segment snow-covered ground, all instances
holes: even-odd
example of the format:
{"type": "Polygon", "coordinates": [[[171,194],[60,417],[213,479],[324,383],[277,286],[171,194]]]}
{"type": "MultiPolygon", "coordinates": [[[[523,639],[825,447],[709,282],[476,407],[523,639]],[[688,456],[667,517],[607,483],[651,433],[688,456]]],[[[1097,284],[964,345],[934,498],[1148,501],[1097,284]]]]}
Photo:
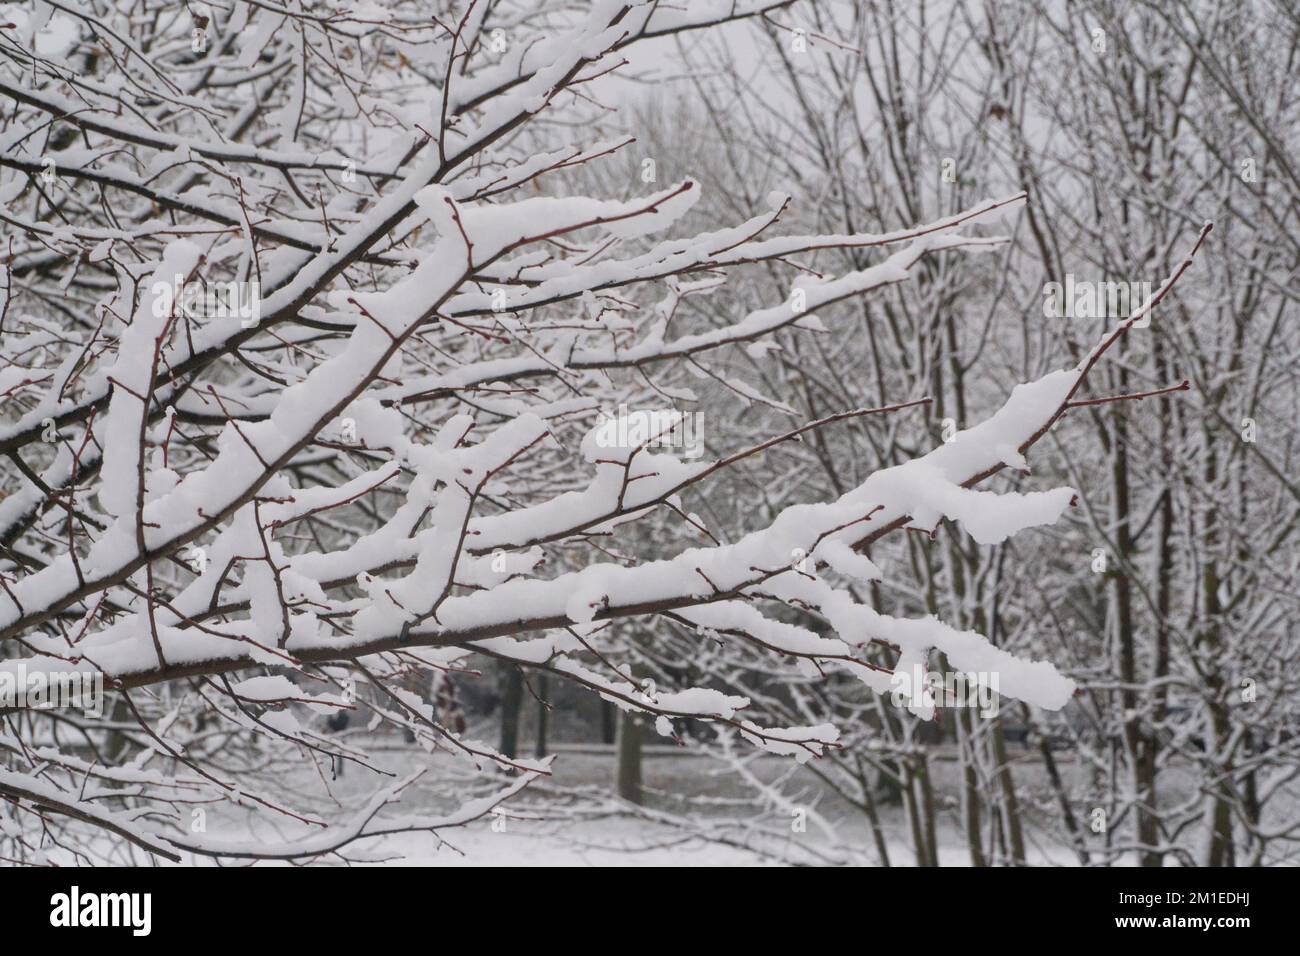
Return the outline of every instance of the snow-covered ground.
{"type": "MultiPolygon", "coordinates": [[[[768,866],[789,863],[845,862],[860,865],[879,865],[875,841],[864,815],[828,790],[807,766],[785,780],[784,792],[832,827],[834,839],[813,822],[803,829],[791,825],[789,806],[765,805],[718,762],[669,746],[648,746],[643,761],[644,807],[635,808],[612,797],[615,758],[610,748],[561,746],[552,763],[553,776],[539,780],[496,812],[436,832],[409,832],[358,840],[340,853],[312,859],[315,865],[445,866],[768,866]]],[[[465,774],[463,762],[441,753],[431,755],[390,735],[366,740],[377,769],[401,777],[423,767],[425,775],[377,819],[384,820],[407,814],[440,814],[454,808],[446,796],[449,780],[465,774]]],[[[282,775],[277,790],[285,805],[319,819],[345,820],[374,791],[377,773],[353,766],[327,782],[330,799],[321,799],[321,776],[305,761],[298,771],[282,775]]],[[[1053,830],[1053,818],[1040,813],[1047,792],[1042,768],[1031,752],[1015,749],[1010,754],[1025,813],[1027,861],[1033,865],[1072,866],[1078,861],[1053,830]]],[[[960,768],[936,750],[929,765],[935,796],[940,864],[968,867],[971,855],[960,829],[960,768]]],[[[311,835],[311,828],[275,825],[284,818],[262,812],[241,817],[212,812],[205,817],[209,839],[278,843],[311,835]]],[[[890,866],[915,866],[909,824],[901,806],[881,802],[878,806],[890,866]]],[[[754,778],[768,784],[787,775],[794,765],[787,759],[761,754],[747,764],[754,778]]],[[[1061,753],[1057,765],[1068,782],[1082,771],[1070,753],[1061,753]]],[[[510,783],[504,773],[498,783],[480,781],[486,792],[510,783]]],[[[184,865],[212,865],[211,859],[186,856],[184,865]]],[[[54,850],[51,861],[70,864],[76,861],[54,850]]]]}
{"type": "MultiPolygon", "coordinates": [[[[488,815],[461,826],[432,833],[407,833],[361,841],[344,851],[348,862],[366,865],[464,866],[718,866],[780,865],[782,860],[815,861],[808,853],[834,853],[826,836],[814,824],[796,832],[789,812],[746,802],[753,796],[716,762],[666,746],[649,746],[643,762],[644,809],[624,805],[612,797],[614,755],[600,747],[564,748],[555,756],[552,777],[532,785],[498,815],[488,815]]],[[[449,808],[435,792],[455,764],[443,755],[427,755],[408,745],[380,739],[367,747],[386,770],[399,775],[425,765],[431,772],[407,794],[393,813],[441,812],[449,808]]],[[[853,851],[853,862],[871,864],[877,861],[865,817],[823,787],[811,772],[803,768],[787,788],[834,826],[839,840],[853,851]]],[[[936,761],[932,775],[940,792],[940,858],[943,865],[967,866],[970,859],[951,812],[956,803],[945,794],[956,781],[955,769],[936,761]]],[[[209,817],[209,836],[233,839],[259,838],[277,842],[293,836],[294,830],[268,829],[261,814],[258,823],[209,817]]],[[[914,865],[902,808],[881,806],[891,865],[914,865]]],[[[329,786],[345,807],[369,793],[375,782],[372,774],[351,766],[329,786]]],[[[792,769],[789,759],[763,755],[748,765],[755,777],[769,782],[792,769]]],[[[285,781],[287,788],[306,794],[320,781],[306,764],[300,781],[285,781]]],[[[1030,847],[1034,862],[1069,865],[1071,858],[1030,847]]],[[[327,857],[317,862],[340,864],[340,857],[327,857]]],[[[1031,764],[1020,764],[1027,776],[1034,773],[1031,764]]],[[[310,808],[328,816],[328,806],[310,808]]]]}
{"type": "Polygon", "coordinates": [[[655,867],[772,865],[769,861],[745,850],[683,838],[672,829],[632,817],[564,824],[508,820],[506,832],[494,832],[488,820],[446,834],[442,844],[430,834],[408,835],[383,842],[382,850],[402,854],[401,865],[465,866],[650,866],[655,867]]]}

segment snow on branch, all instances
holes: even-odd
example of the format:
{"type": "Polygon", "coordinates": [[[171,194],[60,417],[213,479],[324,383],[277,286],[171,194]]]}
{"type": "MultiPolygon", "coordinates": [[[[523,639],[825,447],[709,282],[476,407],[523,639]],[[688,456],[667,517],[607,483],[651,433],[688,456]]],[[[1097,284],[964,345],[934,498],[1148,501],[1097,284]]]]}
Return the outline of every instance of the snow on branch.
{"type": "Polygon", "coordinates": [[[840,730],[824,720],[776,728],[751,718],[751,698],[704,685],[657,688],[620,665],[616,628],[667,621],[700,639],[749,646],[805,681],[841,674],[886,694],[893,674],[938,651],[960,668],[1001,674],[1000,692],[1043,708],[1061,708],[1075,688],[1050,662],[1025,660],[935,618],[891,617],[863,602],[851,585],[883,577],[864,550],[886,532],[952,522],[981,546],[1057,520],[1076,497],[1073,488],[1001,491],[973,487],[1002,468],[1027,469],[1026,452],[1060,416],[1122,327],[1077,367],[1020,385],[984,420],[909,462],[878,470],[836,498],[792,504],[748,534],[713,534],[685,502],[727,468],[846,420],[861,425],[917,413],[930,399],[901,395],[877,408],[845,408],[710,460],[675,455],[607,410],[648,394],[690,399],[681,371],[790,414],[790,404],[714,367],[740,347],[824,331],[837,305],[909,282],[923,262],[1003,245],[1007,238],[979,231],[1025,204],[1020,192],[906,229],[850,234],[775,235],[793,200],[782,194],[742,223],[699,228],[700,183],[583,194],[561,177],[603,164],[633,141],[627,135],[568,141],[571,130],[600,117],[601,82],[638,42],[766,14],[785,2],[665,4],[599,0],[582,12],[540,1],[528,17],[473,3],[450,21],[439,3],[320,13],[312,4],[237,3],[205,20],[138,16],[125,1],[40,2],[0,35],[0,90],[15,106],[0,142],[0,205],[11,231],[0,350],[0,478],[0,792],[12,814],[0,820],[13,854],[38,862],[57,855],[39,834],[52,826],[84,856],[102,833],[153,856],[262,860],[342,859],[383,835],[450,829],[485,817],[550,769],[500,752],[462,725],[449,690],[485,662],[547,675],[645,715],[670,736],[675,719],[712,722],[763,750],[809,761],[840,745],[840,730]],[[340,814],[298,805],[284,774],[309,766],[325,789],[347,765],[392,778],[359,738],[392,730],[457,769],[445,776],[401,775],[340,814]],[[739,293],[751,268],[777,270],[835,249],[879,260],[834,276],[805,266],[791,272],[787,294],[746,309],[739,293]],[[8,693],[31,677],[103,687],[99,714],[75,715],[8,693]],[[659,543],[653,556],[619,553],[616,539],[658,522],[706,544],[659,543]],[[223,814],[292,835],[271,841],[197,826],[223,814]],[[396,812],[416,792],[446,812],[396,812]],[[703,323],[692,305],[707,299],[721,320],[703,323]],[[867,659],[886,647],[895,668],[867,659]]]}

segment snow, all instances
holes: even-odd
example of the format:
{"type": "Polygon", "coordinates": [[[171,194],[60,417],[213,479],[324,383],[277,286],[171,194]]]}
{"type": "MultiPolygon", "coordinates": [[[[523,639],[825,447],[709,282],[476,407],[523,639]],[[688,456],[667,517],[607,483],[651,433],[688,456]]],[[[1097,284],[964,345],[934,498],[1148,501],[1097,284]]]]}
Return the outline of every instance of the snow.
{"type": "MultiPolygon", "coordinates": [[[[453,27],[372,1],[320,18],[271,4],[208,10],[217,42],[189,49],[191,20],[123,21],[119,12],[39,2],[13,13],[14,36],[47,59],[0,76],[14,103],[0,198],[15,236],[3,302],[0,447],[19,468],[0,477],[0,675],[28,671],[103,675],[149,728],[107,761],[89,760],[34,718],[0,734],[0,797],[57,805],[77,824],[162,857],[292,860],[355,846],[380,857],[417,833],[462,831],[471,857],[603,862],[683,828],[659,809],[618,808],[604,845],[584,848],[515,808],[554,783],[551,761],[508,758],[458,721],[456,687],[491,667],[536,670],[650,723],[660,737],[684,744],[704,722],[747,787],[783,814],[798,807],[757,762],[777,758],[785,774],[859,744],[861,728],[838,718],[839,693],[886,707],[896,678],[941,657],[985,688],[1051,712],[1066,706],[1078,685],[1030,639],[1002,648],[967,624],[984,616],[909,590],[906,562],[867,557],[876,537],[953,525],[972,554],[1060,522],[1079,494],[1030,475],[1030,448],[1057,421],[1112,337],[1076,365],[1015,386],[999,405],[989,379],[974,401],[988,416],[930,449],[868,474],[855,458],[824,492],[797,472],[772,500],[693,501],[693,491],[776,440],[718,459],[653,439],[691,421],[684,410],[625,406],[629,398],[695,405],[740,398],[755,419],[720,423],[727,441],[762,441],[770,420],[801,419],[799,342],[833,343],[840,303],[886,296],[958,256],[1005,247],[1010,237],[975,233],[1013,218],[1027,197],[1016,192],[910,228],[797,235],[783,223],[801,199],[780,190],[726,224],[710,219],[734,197],[706,197],[700,179],[616,184],[585,174],[636,140],[604,129],[601,81],[634,45],[785,6],[776,0],[595,3],[531,14],[472,3],[453,27]],[[188,278],[257,287],[257,317],[184,315],[175,301],[188,278]],[[666,629],[688,658],[647,678],[627,666],[637,627],[666,629]],[[358,737],[408,732],[414,744],[382,774],[358,737]],[[187,832],[183,809],[211,804],[240,816],[187,832]],[[355,791],[325,773],[328,764],[377,777],[355,791]],[[64,60],[93,36],[110,54],[78,66],[64,60]],[[985,480],[1008,468],[1030,477],[1015,489],[985,480]],[[809,702],[829,684],[832,705],[809,702]],[[51,122],[77,134],[49,139],[51,122]]],[[[750,859],[699,821],[676,850],[734,863],[750,859]]],[[[813,827],[832,842],[835,825],[818,810],[813,827]]]]}
{"type": "Polygon", "coordinates": [[[99,494],[101,503],[109,513],[119,517],[134,515],[141,488],[141,477],[137,471],[141,454],[142,419],[147,411],[141,397],[149,394],[155,373],[154,356],[161,351],[162,341],[175,316],[172,305],[180,297],[177,276],[189,277],[202,253],[194,243],[181,239],[167,245],[162,260],[149,280],[133,320],[121,333],[116,362],[104,373],[105,380],[114,383],[105,429],[103,465],[104,481],[99,494]]]}

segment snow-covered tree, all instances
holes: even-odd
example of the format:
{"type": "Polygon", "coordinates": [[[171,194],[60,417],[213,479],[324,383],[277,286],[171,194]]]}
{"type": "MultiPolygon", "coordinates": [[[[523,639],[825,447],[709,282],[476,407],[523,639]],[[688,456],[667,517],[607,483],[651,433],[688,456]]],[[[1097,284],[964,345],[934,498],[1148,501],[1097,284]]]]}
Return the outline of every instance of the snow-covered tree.
{"type": "MultiPolygon", "coordinates": [[[[706,662],[719,687],[751,697],[751,713],[825,715],[844,729],[841,747],[811,767],[826,803],[862,812],[839,829],[840,852],[873,862],[938,862],[937,837],[953,859],[978,865],[1041,859],[1150,865],[1271,863],[1295,858],[1297,654],[1294,607],[1297,419],[1294,365],[1295,179],[1288,156],[1300,132],[1300,116],[1283,64],[1300,27],[1289,9],[1208,1],[1187,5],[952,3],[935,7],[828,4],[804,10],[805,50],[774,26],[759,48],[765,67],[754,80],[753,51],[706,39],[686,55],[702,121],[691,129],[708,204],[726,211],[772,180],[800,183],[789,219],[804,231],[851,232],[859,222],[902,224],[964,208],[975,196],[1023,188],[1030,198],[1013,240],[998,256],[933,258],[906,283],[823,312],[836,337],[779,332],[766,356],[737,355],[734,367],[807,418],[893,394],[931,394],[933,404],[880,430],[845,423],[741,464],[711,485],[699,510],[723,523],[769,519],[789,502],[836,494],[876,464],[903,461],[976,413],[1012,382],[1086,354],[1109,316],[1045,314],[1045,293],[1074,278],[1158,282],[1183,252],[1184,234],[1204,218],[1216,221],[1214,239],[1172,303],[1119,344],[1092,384],[1099,395],[1144,394],[1144,400],[1091,404],[1065,420],[1034,459],[1034,478],[1001,477],[993,487],[1058,480],[1080,489],[1080,505],[1054,526],[989,548],[948,526],[935,538],[895,535],[870,551],[886,576],[861,588],[865,600],[894,614],[932,612],[954,626],[974,628],[1010,651],[1049,657],[1080,685],[1073,703],[1054,715],[1008,700],[991,721],[952,710],[921,722],[842,681],[784,681],[772,663],[731,644],[706,662]]],[[[810,804],[810,774],[794,774],[779,800],[767,782],[737,768],[753,799],[731,832],[764,817],[782,854],[809,846],[789,839],[789,806],[810,804]]],[[[757,407],[724,436],[724,453],[785,416],[757,407]]],[[[723,741],[706,745],[729,766],[756,763],[723,741]]],[[[855,266],[855,249],[838,250],[816,264],[823,271],[855,266]]],[[[653,652],[668,668],[683,655],[675,635],[653,652]]],[[[772,295],[772,270],[738,294],[772,295]]],[[[695,819],[697,833],[717,836],[715,822],[695,819]]],[[[718,322],[718,310],[704,307],[696,321],[718,322]]]]}
{"type": "Polygon", "coordinates": [[[4,500],[0,502],[0,690],[23,688],[0,705],[0,857],[28,862],[137,857],[307,860],[364,852],[378,835],[448,829],[485,817],[549,771],[550,761],[506,756],[461,730],[443,682],[471,683],[488,660],[565,680],[652,720],[662,735],[691,720],[728,727],[751,746],[804,761],[841,745],[832,723],[759,720],[746,696],[703,685],[664,686],[631,673],[606,652],[623,622],[666,622],[701,645],[736,643],[809,682],[844,674],[878,695],[935,653],[961,671],[997,676],[999,693],[1037,708],[1062,708],[1076,687],[1048,661],[1015,656],[966,625],[879,612],[853,586],[881,576],[864,552],[881,539],[953,522],[981,545],[1057,520],[1077,498],[1071,487],[995,492],[976,487],[1004,469],[1027,471],[1029,449],[1082,400],[1088,376],[1172,288],[1209,230],[1187,230],[1171,276],[1073,362],[1011,389],[985,414],[906,461],[873,471],[836,494],[790,504],[765,525],[736,535],[691,513],[685,498],[732,466],[837,422],[914,415],[933,400],[918,393],[832,410],[715,460],[659,448],[681,413],[657,419],[642,410],[651,393],[666,407],[693,399],[679,372],[775,403],[717,365],[736,349],[759,355],[775,334],[818,334],[831,307],[908,282],[929,263],[1003,246],[1007,237],[987,231],[1025,203],[1015,191],[900,230],[801,234],[781,227],[790,197],[768,194],[734,221],[687,225],[702,187],[691,179],[659,184],[652,163],[617,196],[574,192],[568,172],[633,148],[631,138],[584,140],[606,110],[603,83],[637,48],[741,19],[784,17],[783,2],[363,4],[245,2],[201,8],[150,0],[38,0],[7,12],[15,26],[0,32],[0,94],[8,99],[0,158],[6,244],[0,375],[4,500]],[[344,711],[353,729],[393,725],[453,760],[393,778],[355,733],[329,734],[325,722],[344,711]],[[754,269],[776,270],[782,294],[741,309],[734,289],[754,269]],[[683,331],[680,303],[705,296],[727,320],[706,331],[683,331]],[[620,526],[651,520],[656,556],[620,552],[620,526]],[[45,709],[34,684],[81,688],[69,708],[45,709]],[[862,264],[827,274],[802,264],[844,249],[862,264]],[[314,763],[323,800],[304,796],[288,773],[314,763]],[[823,630],[789,622],[789,610],[817,617],[823,630]]]}

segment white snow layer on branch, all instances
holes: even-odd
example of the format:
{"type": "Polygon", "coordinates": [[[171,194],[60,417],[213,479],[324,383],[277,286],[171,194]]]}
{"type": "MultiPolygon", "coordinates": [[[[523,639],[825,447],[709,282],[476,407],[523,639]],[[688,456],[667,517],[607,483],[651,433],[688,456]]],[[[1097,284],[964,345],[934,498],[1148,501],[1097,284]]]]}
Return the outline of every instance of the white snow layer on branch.
{"type": "MultiPolygon", "coordinates": [[[[981,543],[997,543],[1022,529],[1055,521],[1075,496],[1070,488],[1026,495],[969,491],[958,484],[1000,464],[1003,446],[1018,447],[1036,433],[1068,394],[1079,373],[1063,370],[1016,389],[998,413],[919,459],[877,472],[835,502],[788,507],[770,526],[725,546],[689,549],[673,558],[639,565],[598,564],[551,579],[511,578],[483,591],[447,596],[435,617],[409,629],[412,639],[440,642],[496,630],[503,633],[659,609],[693,608],[683,615],[715,630],[723,625],[756,630],[775,648],[812,657],[846,655],[867,640],[879,640],[916,655],[939,649],[961,670],[999,673],[1001,693],[1052,709],[1065,705],[1074,686],[1048,663],[1022,661],[972,632],[958,632],[933,619],[906,620],[887,617],[853,601],[849,595],[790,569],[797,555],[815,554],[829,542],[831,556],[872,529],[909,515],[925,525],[946,516],[962,525],[981,543]],[[764,592],[819,608],[842,638],[829,643],[795,627],[757,624],[754,609],[729,599],[764,592]]],[[[402,594],[423,610],[446,584],[447,556],[460,546],[437,519],[432,534],[421,545],[441,569],[432,581],[421,574],[367,586],[371,596],[356,610],[352,635],[324,637],[313,627],[295,626],[282,654],[328,649],[341,656],[398,633],[420,616],[399,600],[402,594]]],[[[171,625],[160,626],[160,640],[169,663],[187,663],[231,659],[285,660],[269,648],[274,635],[233,622],[210,626],[211,634],[171,625]],[[221,633],[245,642],[238,651],[221,633]]],[[[150,645],[140,638],[142,621],[132,619],[106,628],[82,642],[78,651],[109,675],[119,677],[152,669],[157,663],[150,645]]],[[[539,422],[520,419],[494,433],[494,440],[453,455],[469,482],[522,451],[544,432],[539,422]]],[[[853,665],[852,671],[877,690],[887,689],[879,672],[853,665]]],[[[580,527],[589,516],[579,492],[568,519],[580,527]]],[[[613,462],[597,467],[622,472],[613,462]]],[[[453,515],[463,522],[462,506],[453,515]]]]}

